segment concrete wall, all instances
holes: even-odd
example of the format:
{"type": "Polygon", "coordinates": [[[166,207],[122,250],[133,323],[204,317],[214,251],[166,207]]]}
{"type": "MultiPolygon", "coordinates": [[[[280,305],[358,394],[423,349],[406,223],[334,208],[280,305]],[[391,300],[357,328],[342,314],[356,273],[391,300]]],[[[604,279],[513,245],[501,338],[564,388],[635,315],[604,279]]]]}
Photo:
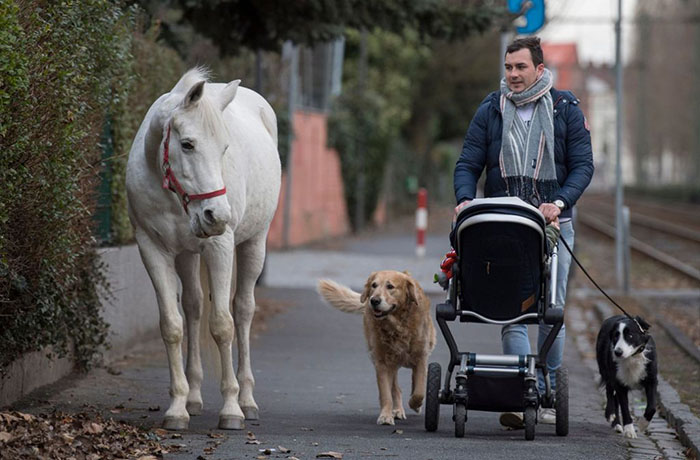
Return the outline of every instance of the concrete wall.
{"type": "MultiPolygon", "coordinates": [[[[111,287],[112,296],[102,293],[103,317],[109,325],[108,341],[112,346],[104,355],[107,362],[121,357],[131,348],[150,339],[159,337],[159,317],[155,294],[149,277],[142,263],[136,245],[101,249],[98,254],[106,265],[106,275],[111,287]]],[[[27,354],[10,365],[7,374],[0,381],[0,407],[11,404],[39,387],[52,383],[72,372],[74,366],[71,357],[53,360],[46,357],[52,349],[48,348],[42,351],[27,354]]]]}
{"type": "MultiPolygon", "coordinates": [[[[290,217],[289,246],[296,246],[317,240],[347,234],[349,228],[339,156],[336,151],[327,147],[327,127],[326,116],[320,113],[297,111],[294,117],[294,128],[295,136],[292,146],[292,179],[290,217]]],[[[283,177],[282,190],[277,211],[273,220],[268,238],[268,248],[279,248],[283,246],[283,226],[284,204],[286,199],[287,173],[283,177]]]]}
{"type": "Polygon", "coordinates": [[[107,275],[111,290],[112,296],[102,295],[103,313],[103,318],[109,325],[109,331],[108,340],[112,348],[104,353],[107,361],[121,357],[136,344],[160,337],[159,326],[159,315],[154,288],[141,260],[137,245],[125,246],[101,249],[99,253],[102,260],[107,265],[107,275]]]}

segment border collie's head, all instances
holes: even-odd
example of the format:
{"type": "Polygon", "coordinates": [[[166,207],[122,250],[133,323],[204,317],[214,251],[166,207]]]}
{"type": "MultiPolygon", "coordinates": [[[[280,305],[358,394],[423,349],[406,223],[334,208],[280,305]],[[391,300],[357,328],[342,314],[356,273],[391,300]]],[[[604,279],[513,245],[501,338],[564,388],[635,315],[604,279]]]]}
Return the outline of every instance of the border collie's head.
{"type": "Polygon", "coordinates": [[[621,319],[615,326],[611,332],[610,340],[612,348],[614,360],[624,360],[643,351],[649,339],[647,332],[651,326],[638,315],[634,320],[627,318],[621,319]]]}

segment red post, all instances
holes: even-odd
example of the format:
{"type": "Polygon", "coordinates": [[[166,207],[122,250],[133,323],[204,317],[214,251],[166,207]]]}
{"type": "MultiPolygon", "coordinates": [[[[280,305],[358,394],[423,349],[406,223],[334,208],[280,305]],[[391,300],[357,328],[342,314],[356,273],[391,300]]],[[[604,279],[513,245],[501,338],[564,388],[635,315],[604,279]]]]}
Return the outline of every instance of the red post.
{"type": "Polygon", "coordinates": [[[425,253],[425,232],[426,234],[428,216],[427,209],[427,190],[424,188],[419,188],[417,198],[416,223],[417,236],[416,257],[424,257],[425,253]]]}

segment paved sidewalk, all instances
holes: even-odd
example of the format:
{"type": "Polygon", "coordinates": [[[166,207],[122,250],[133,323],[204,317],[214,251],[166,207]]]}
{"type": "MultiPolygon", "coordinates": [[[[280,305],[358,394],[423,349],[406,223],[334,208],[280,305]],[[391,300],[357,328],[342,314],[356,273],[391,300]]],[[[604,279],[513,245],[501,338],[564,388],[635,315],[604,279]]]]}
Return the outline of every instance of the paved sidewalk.
{"type": "MultiPolygon", "coordinates": [[[[431,294],[432,303],[438,303],[443,296],[430,281],[446,249],[441,237],[429,236],[426,258],[415,259],[412,235],[373,235],[370,239],[350,238],[331,251],[309,249],[269,253],[265,286],[258,289],[257,298],[285,305],[284,311],[268,320],[267,327],[252,344],[252,360],[261,420],[248,423],[245,431],[223,432],[215,429],[221,398],[217,383],[205,376],[203,415],[191,419],[189,430],[169,442],[183,445],[181,451],[168,454],[165,458],[200,459],[286,458],[311,459],[326,451],[342,452],[344,459],[381,458],[452,460],[465,458],[522,459],[558,458],[577,459],[621,459],[629,457],[623,439],[609,428],[602,414],[601,397],[593,382],[593,373],[582,361],[570,336],[564,360],[570,369],[570,436],[557,438],[551,425],[537,425],[535,441],[525,442],[523,431],[509,431],[499,426],[497,413],[469,411],[465,439],[455,439],[450,407],[442,406],[438,432],[429,434],[423,429],[424,417],[407,410],[408,419],[392,427],[375,425],[378,409],[375,372],[367,354],[360,316],[343,313],[323,304],[314,290],[318,277],[331,278],[359,289],[371,270],[394,268],[411,271],[431,294]],[[246,444],[246,431],[252,432],[261,444],[246,444]],[[278,445],[292,450],[281,454],[278,445]]],[[[111,372],[98,368],[86,377],[67,380],[24,401],[24,410],[41,411],[57,408],[79,411],[89,404],[109,415],[148,427],[158,426],[168,405],[168,368],[162,344],[156,340],[112,367],[111,372]]],[[[451,326],[460,347],[473,352],[500,353],[499,327],[456,323],[451,326]]],[[[439,331],[438,344],[430,360],[446,364],[449,354],[439,331]]],[[[410,373],[402,369],[398,378],[406,401],[410,390],[410,373]]]]}

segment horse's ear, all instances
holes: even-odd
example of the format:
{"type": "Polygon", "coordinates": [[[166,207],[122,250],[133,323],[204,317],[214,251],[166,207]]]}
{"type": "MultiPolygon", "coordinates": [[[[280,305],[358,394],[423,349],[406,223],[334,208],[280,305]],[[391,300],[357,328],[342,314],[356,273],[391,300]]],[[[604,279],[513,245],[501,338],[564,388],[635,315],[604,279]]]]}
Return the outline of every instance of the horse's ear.
{"type": "Polygon", "coordinates": [[[225,86],[220,97],[220,107],[222,111],[232,102],[235,97],[238,87],[241,82],[240,78],[236,80],[232,81],[225,86]]]}
{"type": "Polygon", "coordinates": [[[204,79],[195,84],[188,92],[183,102],[183,107],[187,108],[198,102],[201,98],[203,94],[203,88],[205,83],[204,79]]]}

